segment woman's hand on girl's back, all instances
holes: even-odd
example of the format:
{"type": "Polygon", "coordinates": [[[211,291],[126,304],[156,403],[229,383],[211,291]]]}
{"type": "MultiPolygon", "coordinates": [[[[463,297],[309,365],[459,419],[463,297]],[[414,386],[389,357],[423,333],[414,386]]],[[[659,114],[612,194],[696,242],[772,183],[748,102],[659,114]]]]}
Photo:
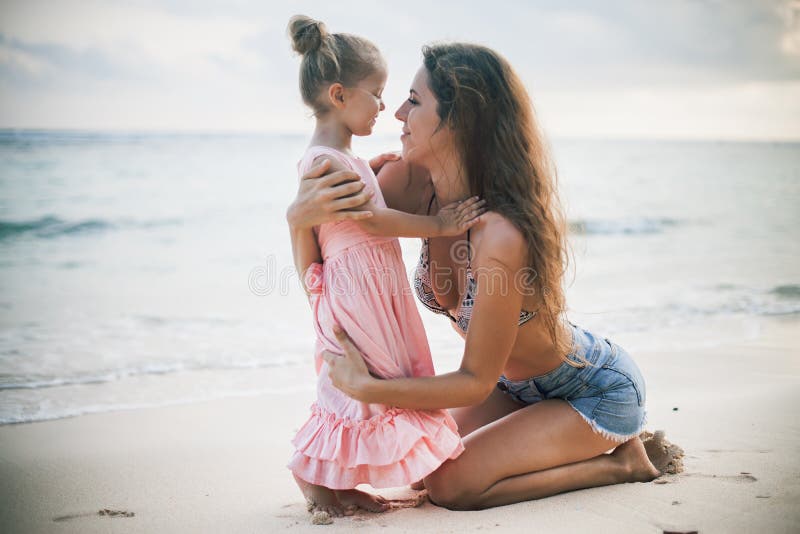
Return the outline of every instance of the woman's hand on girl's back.
{"type": "Polygon", "coordinates": [[[352,342],[347,334],[337,324],[334,328],[334,333],[345,354],[340,355],[327,351],[323,352],[322,356],[329,368],[329,376],[333,385],[351,398],[364,402],[368,402],[366,396],[369,384],[376,379],[370,373],[361,353],[352,342]]]}
{"type": "Polygon", "coordinates": [[[302,176],[296,198],[287,210],[286,217],[290,226],[296,228],[307,228],[333,221],[364,219],[373,216],[372,212],[358,209],[370,200],[375,191],[366,190],[357,173],[349,171],[339,171],[325,175],[331,165],[330,160],[326,160],[314,166],[302,176]]]}

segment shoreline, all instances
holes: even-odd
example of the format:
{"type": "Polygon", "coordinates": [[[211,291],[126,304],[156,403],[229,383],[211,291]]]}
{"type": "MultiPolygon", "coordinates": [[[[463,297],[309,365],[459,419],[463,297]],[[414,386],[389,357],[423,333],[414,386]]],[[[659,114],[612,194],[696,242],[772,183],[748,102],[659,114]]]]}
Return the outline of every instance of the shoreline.
{"type": "MultiPolygon", "coordinates": [[[[557,533],[588,529],[594,532],[659,532],[670,529],[694,529],[704,532],[796,532],[800,526],[800,457],[800,351],[794,347],[800,318],[759,318],[759,334],[742,342],[683,350],[642,350],[634,354],[648,383],[648,430],[665,429],[668,439],[685,449],[685,473],[659,478],[657,483],[634,483],[590,489],[478,512],[452,512],[426,503],[418,508],[338,519],[329,527],[312,526],[301,495],[285,466],[291,452],[290,438],[306,416],[314,391],[295,391],[84,415],[62,419],[0,426],[0,528],[5,532],[268,532],[288,528],[301,532],[324,528],[337,532],[380,526],[383,532],[460,532],[473,529],[524,530],[535,524],[538,530],[557,533]],[[133,516],[97,514],[104,509],[133,512],[133,516]]],[[[399,499],[412,493],[402,488],[382,493],[399,499]]]]}
{"type": "MultiPolygon", "coordinates": [[[[0,426],[51,421],[87,415],[182,405],[228,398],[243,397],[251,398],[266,395],[315,390],[313,361],[307,357],[306,361],[291,361],[285,365],[269,365],[248,367],[187,369],[179,372],[147,372],[130,375],[118,380],[74,380],[42,388],[8,388],[0,391],[0,412],[0,426]]],[[[640,363],[639,353],[646,355],[657,350],[666,352],[693,351],[753,341],[761,336],[762,325],[800,322],[800,314],[785,314],[770,316],[749,316],[742,314],[708,317],[701,323],[665,325],[658,332],[634,330],[618,333],[609,332],[591,323],[591,317],[574,313],[570,320],[594,333],[608,338],[623,346],[640,363]]],[[[450,325],[420,310],[435,359],[437,372],[442,373],[457,369],[463,341],[457,334],[443,327],[450,325]]],[[[310,343],[306,354],[314,352],[310,343]]]]}

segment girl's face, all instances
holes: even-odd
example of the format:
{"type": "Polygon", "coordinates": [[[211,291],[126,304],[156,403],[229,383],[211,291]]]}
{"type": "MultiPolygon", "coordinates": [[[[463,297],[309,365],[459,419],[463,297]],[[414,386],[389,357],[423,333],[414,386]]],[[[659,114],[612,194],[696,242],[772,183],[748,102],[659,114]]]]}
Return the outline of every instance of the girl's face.
{"type": "Polygon", "coordinates": [[[423,66],[418,71],[411,85],[409,97],[395,113],[395,117],[403,123],[403,133],[401,137],[403,148],[403,159],[429,167],[426,163],[430,161],[452,142],[449,128],[442,124],[437,112],[438,102],[428,85],[429,76],[427,69],[423,66]]]}
{"type": "Polygon", "coordinates": [[[386,70],[381,70],[358,82],[356,86],[345,89],[347,104],[343,118],[348,128],[354,135],[363,136],[371,134],[375,125],[379,113],[385,109],[382,96],[387,77],[386,70]]]}

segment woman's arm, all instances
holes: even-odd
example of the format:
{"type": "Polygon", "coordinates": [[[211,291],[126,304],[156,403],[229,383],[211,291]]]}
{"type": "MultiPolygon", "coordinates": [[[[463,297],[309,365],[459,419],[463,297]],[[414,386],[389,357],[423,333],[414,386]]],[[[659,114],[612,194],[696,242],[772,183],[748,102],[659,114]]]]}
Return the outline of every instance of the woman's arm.
{"type": "Polygon", "coordinates": [[[324,351],[323,356],[329,367],[331,380],[336,387],[352,398],[367,403],[377,403],[410,409],[430,409],[453,408],[478,404],[488,396],[497,379],[496,375],[491,381],[483,381],[463,367],[459,371],[428,377],[384,379],[375,378],[370,375],[360,353],[343,331],[335,329],[337,339],[344,349],[342,356],[324,351]]]}
{"type": "Polygon", "coordinates": [[[370,376],[360,354],[343,332],[336,334],[345,350],[344,357],[326,352],[325,358],[330,368],[330,375],[334,385],[353,398],[367,403],[380,403],[409,409],[434,409],[451,408],[479,404],[490,394],[508,359],[518,331],[517,321],[522,304],[522,295],[515,284],[515,277],[525,265],[525,239],[510,223],[498,216],[493,216],[485,223],[484,232],[493,239],[483,239],[481,248],[473,261],[473,270],[478,281],[475,302],[467,336],[464,354],[459,370],[433,377],[381,379],[370,376]]]}

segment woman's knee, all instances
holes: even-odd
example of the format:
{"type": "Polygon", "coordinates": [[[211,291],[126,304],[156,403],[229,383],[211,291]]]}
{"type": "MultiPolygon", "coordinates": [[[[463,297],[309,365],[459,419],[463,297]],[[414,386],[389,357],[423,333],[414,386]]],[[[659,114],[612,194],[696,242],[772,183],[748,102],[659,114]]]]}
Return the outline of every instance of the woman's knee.
{"type": "Polygon", "coordinates": [[[452,510],[473,510],[480,509],[480,491],[476,491],[465,481],[461,481],[453,476],[447,476],[447,473],[440,473],[437,471],[424,480],[428,495],[429,500],[434,504],[452,510]]]}

